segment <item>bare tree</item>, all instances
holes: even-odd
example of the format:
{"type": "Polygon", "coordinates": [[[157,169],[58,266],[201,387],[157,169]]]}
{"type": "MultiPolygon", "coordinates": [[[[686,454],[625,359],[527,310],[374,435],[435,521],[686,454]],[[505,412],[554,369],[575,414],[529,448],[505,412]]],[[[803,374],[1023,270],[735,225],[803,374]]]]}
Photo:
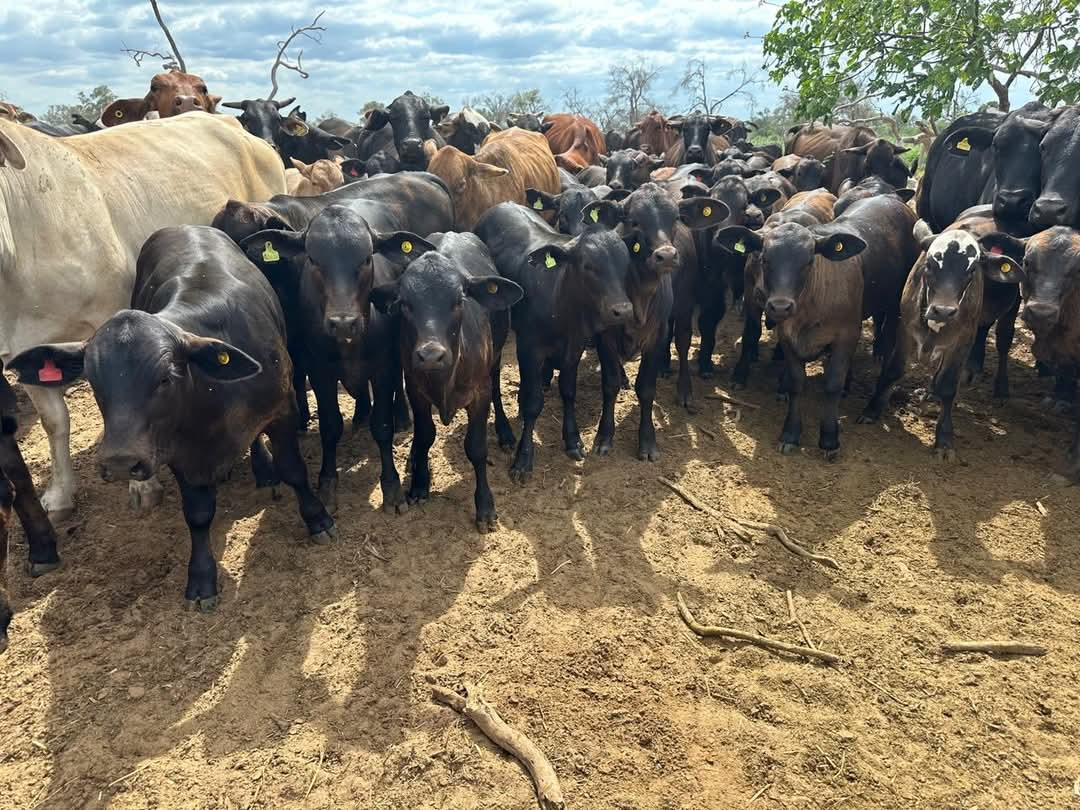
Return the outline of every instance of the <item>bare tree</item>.
{"type": "Polygon", "coordinates": [[[289,36],[284,40],[278,42],[278,52],[270,72],[272,90],[266,100],[273,100],[278,91],[277,72],[280,66],[296,72],[305,80],[311,75],[302,68],[302,49],[298,52],[295,64],[288,61],[286,54],[287,49],[298,36],[303,36],[312,41],[321,44],[322,40],[321,34],[327,29],[323,26],[319,25],[319,21],[325,12],[325,8],[317,14],[311,23],[298,29],[292,28],[289,36]]]}
{"type": "Polygon", "coordinates": [[[640,60],[631,63],[610,65],[609,72],[607,106],[618,114],[629,125],[636,123],[648,109],[656,106],[647,98],[660,71],[654,64],[640,60]]]}
{"type": "Polygon", "coordinates": [[[186,64],[177,46],[174,38],[164,21],[159,8],[157,0],[149,0],[155,17],[167,40],[171,50],[171,55],[167,55],[156,52],[137,49],[130,49],[125,46],[123,52],[129,54],[137,66],[141,66],[143,60],[149,57],[159,58],[163,60],[163,69],[170,70],[179,70],[186,73],[186,64]]]}

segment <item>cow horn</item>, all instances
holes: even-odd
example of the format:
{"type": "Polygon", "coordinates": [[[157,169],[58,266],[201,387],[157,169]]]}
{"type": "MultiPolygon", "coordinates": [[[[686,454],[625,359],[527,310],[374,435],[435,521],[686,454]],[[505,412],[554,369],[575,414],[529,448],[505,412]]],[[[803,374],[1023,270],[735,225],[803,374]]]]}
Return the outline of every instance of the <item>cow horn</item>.
{"type": "Polygon", "coordinates": [[[287,106],[295,101],[295,97],[291,97],[279,101],[275,100],[274,102],[279,110],[287,106]]]}
{"type": "Polygon", "coordinates": [[[221,102],[220,106],[227,108],[234,109],[244,109],[245,101],[231,101],[229,102],[221,102]]]}

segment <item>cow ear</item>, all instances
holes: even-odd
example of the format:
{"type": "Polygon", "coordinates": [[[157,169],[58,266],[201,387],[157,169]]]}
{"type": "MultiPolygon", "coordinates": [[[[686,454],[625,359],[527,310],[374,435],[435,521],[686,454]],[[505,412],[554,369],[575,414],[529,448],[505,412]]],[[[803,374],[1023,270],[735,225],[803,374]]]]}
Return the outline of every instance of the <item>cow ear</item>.
{"type": "Polygon", "coordinates": [[[687,183],[680,188],[680,191],[682,199],[689,199],[697,197],[709,196],[709,190],[702,183],[687,183]]]}
{"type": "Polygon", "coordinates": [[[445,117],[449,112],[449,105],[439,105],[441,106],[431,107],[429,110],[432,122],[437,123],[445,117]]]}
{"type": "Polygon", "coordinates": [[[661,157],[655,157],[650,160],[649,163],[651,169],[654,170],[658,169],[664,166],[665,160],[661,157]]]}
{"type": "Polygon", "coordinates": [[[867,143],[859,146],[847,148],[841,150],[846,153],[854,154],[858,154],[865,155],[869,149],[872,144],[871,143],[867,143]]]}
{"type": "Polygon", "coordinates": [[[400,308],[399,293],[399,279],[373,287],[370,293],[370,304],[383,314],[388,315],[396,315],[400,308]]]}
{"type": "Polygon", "coordinates": [[[606,167],[609,161],[609,155],[598,155],[598,160],[600,166],[606,167]]]}
{"type": "Polygon", "coordinates": [[[710,128],[713,134],[718,135],[723,135],[733,129],[734,125],[730,120],[720,117],[716,117],[710,123],[710,128]]]}
{"type": "Polygon", "coordinates": [[[7,363],[7,368],[13,371],[21,384],[48,387],[61,387],[70,385],[83,375],[85,342],[66,343],[41,345],[23,352],[7,363]]]}
{"type": "Polygon", "coordinates": [[[817,237],[815,248],[815,252],[827,259],[835,262],[847,260],[861,253],[867,246],[864,240],[853,234],[842,231],[817,237]]]}
{"type": "Polygon", "coordinates": [[[729,226],[718,231],[714,239],[715,243],[731,253],[743,255],[762,250],[763,240],[759,234],[744,226],[729,226]]]}
{"type": "Polygon", "coordinates": [[[597,225],[610,229],[616,228],[624,219],[624,214],[621,204],[610,199],[596,200],[587,204],[582,210],[581,220],[586,226],[597,225]]]}
{"type": "Polygon", "coordinates": [[[495,275],[472,277],[466,280],[466,294],[489,310],[496,311],[508,309],[520,301],[524,294],[522,288],[514,282],[501,276],[495,275]]]}
{"type": "Polygon", "coordinates": [[[364,129],[372,131],[377,131],[381,129],[389,123],[389,114],[387,110],[378,106],[368,112],[366,123],[364,129]]]}
{"type": "Polygon", "coordinates": [[[373,234],[373,250],[395,264],[403,266],[429,251],[435,251],[435,246],[413,233],[406,231],[399,231],[385,234],[373,234]]]}
{"type": "Polygon", "coordinates": [[[533,188],[526,189],[526,201],[529,208],[536,211],[553,211],[558,210],[561,195],[553,195],[543,191],[533,188]]]}
{"type": "Polygon", "coordinates": [[[300,273],[295,259],[303,254],[305,247],[306,231],[274,230],[261,230],[242,240],[239,245],[249,260],[256,264],[272,284],[286,283],[300,273]]]}
{"type": "Polygon", "coordinates": [[[892,144],[893,151],[894,155],[898,155],[903,154],[909,151],[909,147],[904,146],[900,145],[892,144]]]}
{"type": "MultiPolygon", "coordinates": [[[[246,101],[237,101],[233,102],[222,102],[220,106],[230,109],[237,109],[244,110],[245,108],[246,101]]],[[[279,105],[279,109],[284,104],[279,105]]]]}
{"type": "Polygon", "coordinates": [[[754,192],[751,198],[754,203],[761,208],[770,207],[780,200],[782,196],[781,190],[774,188],[763,188],[754,192]]]}
{"type": "Polygon", "coordinates": [[[348,178],[358,179],[364,176],[365,172],[365,161],[359,159],[351,158],[342,162],[340,165],[343,175],[348,178]]]}
{"type": "Polygon", "coordinates": [[[255,376],[262,371],[262,366],[254,358],[232,345],[223,341],[183,332],[180,340],[188,363],[198,369],[206,376],[219,382],[238,382],[255,376]]]}
{"type": "Polygon", "coordinates": [[[294,137],[302,137],[308,134],[309,128],[305,121],[291,115],[281,122],[282,130],[294,137]]]}
{"type": "Polygon", "coordinates": [[[992,145],[994,130],[984,127],[965,127],[951,133],[944,142],[945,149],[951,154],[962,157],[968,156],[973,149],[984,150],[992,145]]]}
{"type": "Polygon", "coordinates": [[[13,169],[20,170],[24,169],[26,165],[24,155],[17,145],[4,133],[0,130],[0,168],[7,166],[13,169]]]}
{"type": "Polygon", "coordinates": [[[329,151],[343,150],[352,144],[352,141],[347,138],[340,136],[330,136],[327,140],[327,144],[326,149],[329,151]]]}
{"type": "Polygon", "coordinates": [[[683,200],[679,203],[680,218],[693,230],[699,230],[717,225],[725,220],[730,214],[730,209],[724,202],[710,197],[695,197],[683,200]]]}
{"type": "Polygon", "coordinates": [[[546,133],[554,126],[554,122],[549,121],[541,123],[539,131],[542,133],[546,133]]]}
{"type": "Polygon", "coordinates": [[[509,170],[504,168],[476,160],[472,160],[471,167],[473,176],[483,180],[493,180],[501,178],[509,174],[509,170]]]}
{"type": "Polygon", "coordinates": [[[278,110],[282,109],[292,103],[297,99],[294,97],[290,97],[282,100],[275,100],[274,102],[278,110]]]}
{"type": "Polygon", "coordinates": [[[979,242],[984,252],[993,255],[1006,255],[1018,263],[1023,261],[1026,248],[1026,240],[1018,238],[1004,232],[996,231],[985,234],[979,238],[979,242]]]}
{"type": "Polygon", "coordinates": [[[208,99],[210,103],[209,108],[206,112],[216,113],[218,104],[222,101],[222,96],[218,95],[209,95],[208,99]]]}
{"type": "Polygon", "coordinates": [[[898,198],[905,203],[909,202],[915,195],[915,189],[903,188],[896,189],[895,193],[898,198]]]}
{"type": "Polygon", "coordinates": [[[306,177],[310,176],[311,165],[305,163],[294,157],[290,157],[290,161],[295,169],[297,170],[306,177]]]}
{"type": "Polygon", "coordinates": [[[548,245],[536,249],[529,254],[528,263],[533,267],[543,271],[566,268],[572,265],[572,254],[557,245],[548,245]]]}
{"type": "Polygon", "coordinates": [[[1001,232],[992,232],[982,236],[979,240],[984,262],[985,274],[988,279],[1004,283],[1016,284],[1024,281],[1023,261],[1026,248],[1025,241],[1001,232]]]}

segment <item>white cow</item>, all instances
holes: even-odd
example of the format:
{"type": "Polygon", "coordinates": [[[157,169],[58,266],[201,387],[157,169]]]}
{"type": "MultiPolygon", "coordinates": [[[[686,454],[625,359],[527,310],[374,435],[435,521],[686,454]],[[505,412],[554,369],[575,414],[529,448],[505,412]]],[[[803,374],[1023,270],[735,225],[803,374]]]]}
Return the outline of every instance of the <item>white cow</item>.
{"type": "MultiPolygon", "coordinates": [[[[248,134],[235,118],[194,112],[170,118],[142,121],[80,136],[54,138],[0,119],[0,362],[4,363],[28,348],[45,343],[87,340],[105,320],[130,304],[137,256],[146,238],[161,227],[184,224],[209,224],[228,199],[263,201],[286,190],[282,160],[269,144],[248,134]]],[[[68,516],[74,508],[75,480],[70,455],[68,409],[60,389],[30,386],[26,389],[39,413],[50,443],[53,476],[41,500],[54,519],[68,516]]]]}

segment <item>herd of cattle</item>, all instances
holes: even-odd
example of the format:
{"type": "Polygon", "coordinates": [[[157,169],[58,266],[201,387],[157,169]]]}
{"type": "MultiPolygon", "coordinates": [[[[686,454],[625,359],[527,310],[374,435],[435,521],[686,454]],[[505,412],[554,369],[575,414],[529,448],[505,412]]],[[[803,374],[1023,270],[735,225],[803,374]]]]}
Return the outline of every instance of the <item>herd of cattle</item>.
{"type": "MultiPolygon", "coordinates": [[[[71,513],[76,500],[64,388],[85,377],[106,424],[96,460],[104,480],[128,480],[133,507],[149,508],[161,499],[158,469],[168,465],[177,480],[192,543],[185,598],[205,610],[218,599],[217,568],[209,545],[218,483],[248,448],[256,486],[291,485],[309,533],[317,543],[334,538],[341,383],[356,402],[353,425],[368,423],[380,452],[383,510],[397,513],[428,497],[434,409],[445,426],[462,409],[469,416],[464,450],[475,471],[475,522],[484,532],[498,520],[487,477],[488,417],[493,404],[498,445],[514,452],[510,476],[524,484],[535,466],[534,428],[557,369],[565,451],[579,461],[586,455],[575,414],[577,370],[587,347],[599,355],[604,403],[592,452],[605,456],[613,447],[615,399],[627,382],[623,363],[640,354],[638,458],[659,458],[652,412],[659,377],[670,373],[675,342],[677,402],[694,408],[689,353],[695,311],[700,335],[698,374],[711,377],[717,324],[733,303],[744,322],[734,381],[745,385],[757,356],[763,323],[777,332],[788,406],[778,445],[787,454],[801,444],[800,400],[807,363],[823,358],[825,396],[818,444],[828,458],[840,450],[838,411],[865,320],[872,317],[879,380],[859,422],[877,421],[909,360],[927,361],[942,405],[934,446],[943,458],[953,455],[952,407],[959,381],[981,371],[988,329],[996,323],[996,397],[1008,396],[1008,355],[1021,302],[1041,369],[1057,378],[1057,399],[1072,403],[1080,348],[1080,109],[1028,105],[1008,115],[984,111],[955,120],[931,145],[917,193],[899,148],[865,127],[804,125],[789,129],[784,147],[752,144],[749,123],[699,112],[669,119],[653,111],[628,132],[603,132],[581,115],[521,114],[502,127],[467,108],[454,115],[407,91],[357,126],[334,118],[311,125],[291,100],[221,102],[198,76],[173,71],[155,76],[145,98],[116,101],[94,122],[47,126],[8,103],[0,106],[0,359],[27,388],[50,442],[52,478],[40,501],[15,441],[15,392],[0,374],[0,537],[14,508],[27,534],[31,575],[42,575],[60,564],[52,522],[71,513]],[[501,354],[512,328],[520,376],[518,437],[504,412],[500,385],[501,354]],[[308,384],[316,397],[322,452],[317,490],[312,490],[297,438],[309,421],[308,384]],[[406,428],[412,414],[413,438],[405,490],[393,459],[393,434],[406,428]],[[218,105],[240,111],[239,118],[217,113],[218,105]]],[[[0,650],[11,614],[0,587],[0,650]]],[[[1080,472],[1080,433],[1068,455],[1073,473],[1080,472]]]]}

